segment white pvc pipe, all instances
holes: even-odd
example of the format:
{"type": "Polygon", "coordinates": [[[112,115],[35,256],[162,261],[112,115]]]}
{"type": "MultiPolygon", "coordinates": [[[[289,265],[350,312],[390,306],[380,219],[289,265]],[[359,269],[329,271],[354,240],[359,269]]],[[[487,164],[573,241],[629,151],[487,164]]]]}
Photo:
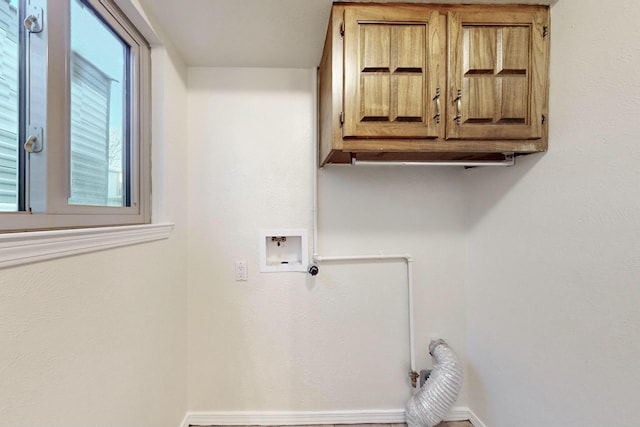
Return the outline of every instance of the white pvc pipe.
{"type": "Polygon", "coordinates": [[[352,261],[375,260],[407,260],[411,258],[411,256],[406,254],[390,254],[388,255],[382,254],[378,255],[364,255],[342,256],[314,256],[314,259],[319,262],[327,262],[352,261]]]}
{"type": "Polygon", "coordinates": [[[406,258],[407,272],[408,301],[409,330],[410,354],[410,360],[411,372],[416,372],[415,361],[414,336],[414,328],[413,301],[413,287],[414,283],[413,264],[413,258],[406,258]]]}
{"type": "Polygon", "coordinates": [[[408,311],[409,329],[410,370],[416,373],[415,362],[413,308],[413,286],[414,282],[413,267],[413,260],[411,256],[407,254],[369,255],[337,256],[319,256],[314,254],[314,261],[319,262],[337,262],[360,261],[391,260],[402,260],[406,262],[407,272],[408,311]]]}
{"type": "MultiPolygon", "coordinates": [[[[312,262],[316,262],[318,254],[318,184],[319,162],[319,151],[320,147],[319,134],[319,130],[318,126],[319,120],[312,120],[313,126],[314,143],[313,152],[313,164],[312,185],[312,224],[313,228],[312,233],[312,247],[313,249],[312,262]]],[[[312,103],[314,111],[313,117],[319,117],[319,113],[318,109],[319,105],[318,99],[319,87],[318,77],[319,69],[316,73],[312,73],[312,87],[316,90],[313,90],[313,98],[312,103]]]]}
{"type": "MultiPolygon", "coordinates": [[[[329,256],[321,256],[318,252],[318,218],[319,214],[318,203],[318,184],[319,162],[319,152],[317,148],[314,151],[314,162],[313,187],[312,191],[313,195],[312,221],[313,223],[313,262],[337,262],[387,260],[401,260],[405,262],[407,267],[407,276],[409,332],[410,368],[412,372],[416,372],[415,362],[413,308],[413,286],[414,282],[413,273],[413,260],[410,254],[389,254],[367,255],[329,256]]],[[[314,74],[314,87],[317,87],[317,74],[314,74]]],[[[315,112],[317,116],[317,99],[314,99],[314,104],[316,108],[315,112]]],[[[315,134],[318,135],[317,128],[315,134]]],[[[316,148],[318,142],[316,139],[316,148]]],[[[315,96],[317,97],[317,90],[315,96]]]]}

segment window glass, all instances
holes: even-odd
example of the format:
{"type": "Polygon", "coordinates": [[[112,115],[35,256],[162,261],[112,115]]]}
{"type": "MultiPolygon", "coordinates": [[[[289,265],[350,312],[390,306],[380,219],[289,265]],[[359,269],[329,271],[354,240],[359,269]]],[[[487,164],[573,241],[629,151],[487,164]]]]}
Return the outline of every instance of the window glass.
{"type": "Polygon", "coordinates": [[[112,0],[0,0],[0,232],[150,223],[150,53],[148,43],[112,0]],[[26,140],[35,141],[28,151],[24,146],[26,140]]]}
{"type": "Polygon", "coordinates": [[[19,20],[17,0],[0,0],[0,211],[18,211],[18,162],[19,108],[18,96],[19,90],[19,20]]]}
{"type": "Polygon", "coordinates": [[[129,68],[129,46],[100,19],[89,5],[79,0],[71,0],[71,104],[70,108],[71,168],[70,174],[71,190],[70,204],[100,206],[130,206],[129,190],[129,134],[125,120],[129,104],[127,87],[129,68]]]}

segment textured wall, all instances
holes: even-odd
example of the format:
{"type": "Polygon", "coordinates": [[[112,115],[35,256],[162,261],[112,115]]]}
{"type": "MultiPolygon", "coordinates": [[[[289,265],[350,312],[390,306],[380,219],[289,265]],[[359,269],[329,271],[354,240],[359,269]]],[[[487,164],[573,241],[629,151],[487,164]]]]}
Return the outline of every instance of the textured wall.
{"type": "MultiPolygon", "coordinates": [[[[315,90],[313,70],[275,69],[223,69],[189,68],[189,408],[195,411],[218,411],[402,409],[409,395],[407,375],[409,365],[406,278],[404,263],[370,263],[322,266],[316,280],[303,273],[258,273],[258,237],[260,228],[306,228],[311,236],[315,90]],[[233,275],[235,260],[248,261],[249,281],[235,283],[233,275]]],[[[418,368],[428,367],[427,342],[432,333],[442,333],[464,357],[465,205],[462,188],[464,172],[460,169],[364,168],[326,167],[320,174],[320,250],[322,255],[341,255],[409,252],[416,258],[416,327],[418,368]]]]}
{"type": "Polygon", "coordinates": [[[513,427],[515,419],[519,427],[568,426],[637,425],[638,390],[640,386],[640,226],[640,147],[638,143],[640,100],[640,45],[640,3],[630,0],[615,2],[615,7],[604,8],[595,0],[562,0],[552,8],[550,131],[550,152],[522,159],[516,167],[506,170],[476,170],[469,174],[470,222],[468,324],[471,383],[470,405],[490,427],[513,427]]]}
{"type": "Polygon", "coordinates": [[[0,427],[28,426],[177,426],[186,412],[186,338],[187,268],[186,193],[186,153],[180,139],[186,126],[186,91],[183,66],[162,49],[155,49],[152,55],[156,69],[154,84],[164,102],[154,110],[154,217],[175,222],[175,229],[168,240],[0,270],[0,427]]]}

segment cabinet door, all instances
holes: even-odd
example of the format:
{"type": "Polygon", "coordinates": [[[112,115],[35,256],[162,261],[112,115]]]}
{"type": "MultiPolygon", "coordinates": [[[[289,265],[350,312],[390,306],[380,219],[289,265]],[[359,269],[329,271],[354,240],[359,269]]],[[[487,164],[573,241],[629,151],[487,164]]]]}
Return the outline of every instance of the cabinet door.
{"type": "Polygon", "coordinates": [[[438,138],[440,93],[444,91],[445,70],[443,66],[446,46],[445,15],[423,8],[407,5],[390,7],[369,5],[346,7],[345,12],[344,45],[344,115],[343,136],[369,138],[438,138]]]}
{"type": "Polygon", "coordinates": [[[509,11],[479,12],[458,11],[449,13],[450,35],[450,65],[447,131],[447,139],[542,139],[543,107],[547,91],[546,68],[548,53],[546,35],[548,18],[545,11],[519,11],[515,9],[509,11]]]}

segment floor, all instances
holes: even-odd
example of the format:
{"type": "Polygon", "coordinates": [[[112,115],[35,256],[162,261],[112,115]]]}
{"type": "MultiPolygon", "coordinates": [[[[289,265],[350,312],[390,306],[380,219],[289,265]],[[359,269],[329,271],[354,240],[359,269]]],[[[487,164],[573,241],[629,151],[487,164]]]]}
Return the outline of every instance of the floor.
{"type": "MultiPolygon", "coordinates": [[[[406,427],[406,424],[402,423],[403,424],[361,424],[339,425],[328,425],[304,426],[286,426],[289,427],[406,427]]],[[[444,422],[440,423],[437,427],[474,427],[469,421],[452,421],[450,422],[444,422]]],[[[230,426],[202,426],[205,427],[232,427],[230,426]]],[[[232,426],[235,427],[258,427],[256,426],[232,426]]]]}
{"type": "MultiPolygon", "coordinates": [[[[346,425],[324,426],[326,425],[320,426],[315,427],[407,427],[407,423],[402,423],[398,424],[360,424],[346,425]]],[[[474,427],[469,421],[451,421],[449,422],[442,422],[435,427],[474,427]]]]}

